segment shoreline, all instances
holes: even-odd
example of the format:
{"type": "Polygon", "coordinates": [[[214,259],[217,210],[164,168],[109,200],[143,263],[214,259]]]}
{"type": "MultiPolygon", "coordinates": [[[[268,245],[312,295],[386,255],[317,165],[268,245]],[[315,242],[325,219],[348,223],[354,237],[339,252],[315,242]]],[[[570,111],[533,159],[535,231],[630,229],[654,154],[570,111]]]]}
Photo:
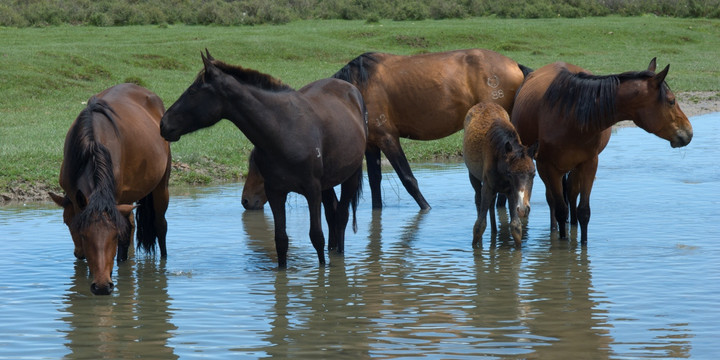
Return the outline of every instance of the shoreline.
{"type": "MultiPolygon", "coordinates": [[[[676,93],[677,100],[686,116],[691,117],[717,112],[720,112],[720,92],[706,91],[688,92],[676,93]]],[[[51,202],[47,192],[55,189],[47,184],[24,184],[24,186],[5,190],[0,194],[0,206],[21,204],[28,203],[36,203],[51,202]]],[[[614,126],[618,128],[636,126],[630,121],[622,121],[614,126]]]]}

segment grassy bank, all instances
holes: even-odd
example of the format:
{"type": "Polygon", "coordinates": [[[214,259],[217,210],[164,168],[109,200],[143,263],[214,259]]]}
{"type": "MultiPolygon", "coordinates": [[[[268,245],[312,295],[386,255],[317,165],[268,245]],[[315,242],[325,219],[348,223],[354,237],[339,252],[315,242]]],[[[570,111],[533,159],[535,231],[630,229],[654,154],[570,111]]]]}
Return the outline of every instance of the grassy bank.
{"type": "MultiPolygon", "coordinates": [[[[38,28],[0,28],[0,92],[0,194],[41,184],[56,188],[64,138],[68,128],[90,96],[110,86],[127,81],[139,83],[160,95],[169,107],[194,78],[201,66],[200,51],[206,47],[219,59],[268,73],[295,87],[331,75],[354,57],[366,51],[381,51],[404,54],[476,47],[495,50],[533,68],[558,60],[575,63],[600,74],[644,69],[651,58],[657,55],[659,67],[671,63],[668,81],[674,91],[720,91],[720,59],[716,56],[720,45],[720,20],[663,18],[646,16],[633,18],[617,17],[521,20],[513,19],[477,18],[458,20],[426,20],[418,22],[314,20],[298,21],[283,25],[265,25],[245,27],[189,26],[185,25],[109,27],[62,26],[38,28]]],[[[252,145],[226,120],[212,128],[184,137],[181,142],[173,144],[173,153],[178,169],[173,176],[173,182],[203,183],[240,178],[246,170],[246,158],[252,145]]],[[[442,140],[430,142],[404,142],[409,157],[413,162],[460,153],[460,135],[456,135],[442,140]]]]}

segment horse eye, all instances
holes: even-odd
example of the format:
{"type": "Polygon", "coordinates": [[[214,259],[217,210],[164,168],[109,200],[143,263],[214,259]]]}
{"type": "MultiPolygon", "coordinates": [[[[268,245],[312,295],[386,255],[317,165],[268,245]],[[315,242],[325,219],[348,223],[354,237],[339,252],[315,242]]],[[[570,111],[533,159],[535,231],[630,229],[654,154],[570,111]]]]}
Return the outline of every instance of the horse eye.
{"type": "Polygon", "coordinates": [[[674,99],[670,99],[669,102],[670,105],[673,106],[676,104],[676,100],[673,98],[674,99]]]}

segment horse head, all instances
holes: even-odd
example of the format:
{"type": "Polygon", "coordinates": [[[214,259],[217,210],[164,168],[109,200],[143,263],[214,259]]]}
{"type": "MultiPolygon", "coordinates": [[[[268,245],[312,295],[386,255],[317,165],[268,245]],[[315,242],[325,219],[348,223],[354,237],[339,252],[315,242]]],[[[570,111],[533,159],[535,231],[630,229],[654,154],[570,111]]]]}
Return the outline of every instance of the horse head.
{"type": "Polygon", "coordinates": [[[653,58],[648,67],[646,77],[621,83],[618,89],[618,104],[639,127],[659,137],[669,141],[672,147],[682,147],[689,144],[693,135],[692,127],[687,117],[680,108],[673,93],[665,81],[670,65],[666,66],[661,72],[655,73],[657,59],[653,58]]]}
{"type": "Polygon", "coordinates": [[[79,259],[85,258],[88,264],[92,278],[91,290],[94,295],[106,295],[111,293],[114,287],[111,276],[119,241],[129,242],[129,231],[130,225],[128,218],[132,215],[133,205],[118,205],[110,211],[94,211],[85,205],[87,200],[79,190],[76,196],[81,202],[72,201],[70,197],[49,193],[55,203],[64,208],[64,222],[68,226],[75,246],[74,255],[79,259]]]}
{"type": "Polygon", "coordinates": [[[508,141],[505,145],[504,161],[506,169],[506,176],[510,186],[507,194],[511,218],[511,229],[512,235],[516,243],[520,242],[522,238],[522,225],[521,218],[527,218],[530,211],[530,201],[532,193],[533,182],[535,175],[535,166],[533,161],[538,145],[537,143],[529,147],[521,145],[519,147],[508,141]]]}
{"type": "Polygon", "coordinates": [[[204,69],[199,73],[195,80],[166,112],[162,117],[160,127],[162,137],[169,141],[178,141],[182,135],[214,125],[222,118],[222,102],[218,100],[218,95],[215,84],[224,73],[213,64],[214,60],[208,51],[207,56],[201,54],[204,65],[204,69]]]}

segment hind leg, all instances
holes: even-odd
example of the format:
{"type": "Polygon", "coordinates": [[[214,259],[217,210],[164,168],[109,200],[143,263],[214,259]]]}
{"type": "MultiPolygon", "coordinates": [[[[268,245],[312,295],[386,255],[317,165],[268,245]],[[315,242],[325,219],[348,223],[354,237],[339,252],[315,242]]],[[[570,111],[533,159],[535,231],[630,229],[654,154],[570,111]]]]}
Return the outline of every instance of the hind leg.
{"type": "Polygon", "coordinates": [[[591,212],[589,203],[590,201],[590,195],[596,174],[598,163],[598,156],[595,156],[594,158],[581,164],[578,168],[573,177],[573,183],[572,187],[579,189],[580,197],[579,203],[577,209],[577,219],[581,228],[581,243],[586,243],[588,239],[588,226],[591,212]]]}
{"type": "Polygon", "coordinates": [[[337,251],[339,253],[344,253],[344,248],[345,232],[349,218],[349,211],[350,205],[354,198],[357,196],[362,179],[361,168],[360,172],[352,175],[341,185],[341,196],[336,211],[335,226],[337,233],[336,232],[338,246],[337,251]]]}
{"type": "Polygon", "coordinates": [[[563,188],[566,196],[565,200],[569,207],[570,219],[570,225],[576,226],[578,222],[577,213],[578,206],[577,205],[577,200],[580,191],[578,182],[575,178],[579,175],[573,173],[577,172],[577,168],[570,172],[570,173],[563,177],[563,188]]]}
{"type": "Polygon", "coordinates": [[[338,200],[334,189],[330,188],[322,192],[322,201],[325,212],[325,216],[329,231],[328,238],[328,250],[339,249],[338,239],[337,218],[338,200]]]}
{"type": "Polygon", "coordinates": [[[561,238],[565,238],[567,235],[566,223],[568,210],[563,193],[562,178],[563,174],[551,165],[544,162],[538,162],[537,167],[538,173],[544,184],[546,189],[546,199],[550,209],[551,225],[551,229],[557,229],[561,238]]]}
{"type": "Polygon", "coordinates": [[[169,202],[169,191],[167,185],[167,181],[165,184],[153,192],[153,206],[155,214],[154,221],[154,225],[156,232],[161,258],[166,258],[167,256],[166,240],[167,228],[167,222],[165,216],[169,202]]]}
{"type": "Polygon", "coordinates": [[[126,238],[121,239],[118,243],[117,262],[119,263],[127,260],[132,243],[132,240],[134,236],[135,228],[134,214],[131,211],[126,218],[128,222],[129,226],[129,230],[127,234],[126,238]]]}
{"type": "Polygon", "coordinates": [[[368,145],[365,153],[368,175],[368,179],[370,186],[372,201],[372,209],[381,209],[383,205],[382,203],[381,184],[382,177],[381,168],[381,154],[380,149],[374,146],[368,145]]]}

